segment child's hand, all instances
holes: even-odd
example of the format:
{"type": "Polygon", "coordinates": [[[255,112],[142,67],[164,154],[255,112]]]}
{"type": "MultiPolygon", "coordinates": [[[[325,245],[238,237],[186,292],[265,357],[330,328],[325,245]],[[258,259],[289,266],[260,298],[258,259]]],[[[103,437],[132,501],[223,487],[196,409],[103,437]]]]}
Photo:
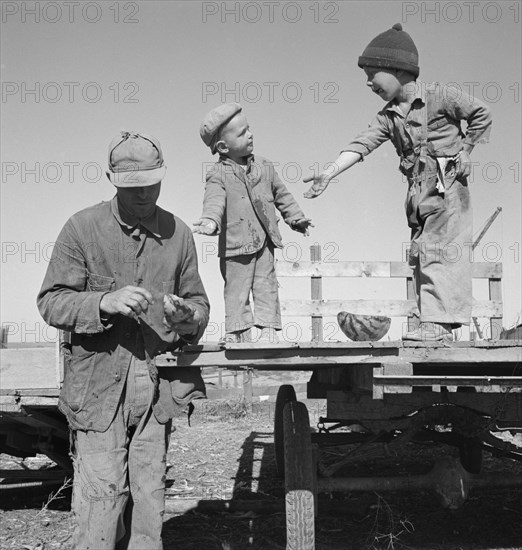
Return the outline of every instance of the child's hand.
{"type": "Polygon", "coordinates": [[[303,183],[313,182],[313,183],[309,190],[304,193],[304,198],[314,198],[320,195],[326,189],[329,184],[331,177],[323,174],[316,175],[303,179],[303,183]]]}
{"type": "Polygon", "coordinates": [[[309,235],[308,227],[314,227],[313,223],[312,225],[312,220],[308,218],[303,218],[296,220],[291,223],[291,228],[307,236],[309,235]]]}
{"type": "Polygon", "coordinates": [[[472,166],[471,159],[469,154],[466,150],[462,150],[458,157],[457,166],[457,173],[456,177],[458,178],[463,177],[467,177],[471,174],[471,170],[472,166]]]}
{"type": "Polygon", "coordinates": [[[163,299],[164,313],[163,325],[169,330],[173,330],[181,334],[194,334],[198,330],[200,322],[200,316],[197,310],[185,303],[184,299],[172,294],[166,294],[163,299]]]}
{"type": "Polygon", "coordinates": [[[217,230],[217,226],[216,222],[210,219],[206,218],[201,218],[196,222],[192,224],[195,226],[192,233],[196,233],[206,235],[211,235],[215,234],[217,230]]]}

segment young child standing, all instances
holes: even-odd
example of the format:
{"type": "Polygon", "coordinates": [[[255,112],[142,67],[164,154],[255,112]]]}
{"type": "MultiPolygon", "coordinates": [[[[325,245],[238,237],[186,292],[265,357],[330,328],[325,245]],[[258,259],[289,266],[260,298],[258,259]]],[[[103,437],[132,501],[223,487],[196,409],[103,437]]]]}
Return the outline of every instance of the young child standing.
{"type": "Polygon", "coordinates": [[[467,177],[470,173],[470,154],[476,144],[487,142],[492,124],[490,112],[486,105],[456,87],[416,82],[419,72],[418,51],[411,37],[398,24],[373,39],[359,58],[358,64],[366,73],[368,87],[387,103],[369,127],[354,138],[342,152],[335,163],[318,175],[307,178],[303,182],[314,182],[304,197],[315,198],[325,190],[331,179],[360,161],[387,140],[391,140],[400,158],[400,169],[407,179],[406,215],[411,232],[410,263],[413,267],[417,301],[421,322],[417,329],[403,334],[403,340],[452,340],[452,330],[471,321],[471,274],[470,247],[472,240],[472,214],[467,177]],[[467,122],[465,135],[460,126],[461,119],[467,122]]]}
{"type": "Polygon", "coordinates": [[[238,342],[242,340],[242,334],[254,326],[261,328],[259,341],[278,342],[276,331],[281,330],[281,319],[277,283],[274,264],[274,248],[283,248],[282,239],[277,224],[276,208],[280,211],[284,220],[292,229],[307,235],[312,220],[307,219],[292,195],[281,181],[270,161],[253,154],[253,135],[241,106],[235,102],[218,106],[206,115],[200,127],[200,136],[213,154],[219,153],[219,160],[207,174],[202,217],[195,224],[194,232],[207,235],[219,234],[218,249],[221,273],[224,280],[225,320],[225,342],[238,342]],[[250,304],[250,293],[254,303],[254,313],[250,304]]]}

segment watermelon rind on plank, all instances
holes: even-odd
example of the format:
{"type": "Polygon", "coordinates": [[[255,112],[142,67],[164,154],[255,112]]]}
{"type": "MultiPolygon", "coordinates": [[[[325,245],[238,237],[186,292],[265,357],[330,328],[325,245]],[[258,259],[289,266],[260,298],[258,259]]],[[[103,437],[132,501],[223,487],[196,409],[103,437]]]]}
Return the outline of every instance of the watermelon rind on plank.
{"type": "Polygon", "coordinates": [[[387,333],[391,324],[391,318],[384,316],[363,315],[350,313],[345,311],[342,311],[337,314],[337,321],[343,333],[352,341],[377,341],[384,337],[387,333]]]}

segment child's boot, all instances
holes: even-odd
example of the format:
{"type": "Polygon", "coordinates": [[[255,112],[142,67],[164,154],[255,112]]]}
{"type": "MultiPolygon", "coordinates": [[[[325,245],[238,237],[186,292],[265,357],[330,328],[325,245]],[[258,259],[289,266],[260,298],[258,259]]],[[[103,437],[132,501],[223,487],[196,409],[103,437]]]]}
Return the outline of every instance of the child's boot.
{"type": "Polygon", "coordinates": [[[220,339],[219,344],[221,345],[225,344],[238,343],[241,341],[241,333],[237,332],[228,332],[220,339]]]}
{"type": "Polygon", "coordinates": [[[254,341],[252,333],[252,329],[251,328],[243,331],[239,334],[239,341],[242,343],[251,343],[254,341]]]}
{"type": "Polygon", "coordinates": [[[438,341],[449,342],[453,341],[453,335],[451,325],[452,324],[427,322],[422,322],[417,329],[407,332],[402,336],[402,340],[407,341],[438,341]]]}
{"type": "Polygon", "coordinates": [[[261,328],[261,333],[259,338],[257,342],[260,343],[266,343],[275,344],[279,343],[279,339],[276,330],[268,327],[261,328]]]}

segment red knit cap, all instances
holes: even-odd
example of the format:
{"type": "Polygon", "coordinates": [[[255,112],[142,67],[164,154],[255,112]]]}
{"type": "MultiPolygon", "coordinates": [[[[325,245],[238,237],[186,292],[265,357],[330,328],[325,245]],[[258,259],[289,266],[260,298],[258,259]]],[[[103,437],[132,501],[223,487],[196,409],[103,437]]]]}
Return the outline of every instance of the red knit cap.
{"type": "Polygon", "coordinates": [[[362,68],[367,67],[377,67],[395,69],[401,69],[410,72],[416,77],[419,75],[418,56],[418,51],[412,39],[409,34],[402,30],[402,25],[399,22],[390,29],[380,34],[371,41],[360,56],[358,62],[358,66],[362,68]]]}

